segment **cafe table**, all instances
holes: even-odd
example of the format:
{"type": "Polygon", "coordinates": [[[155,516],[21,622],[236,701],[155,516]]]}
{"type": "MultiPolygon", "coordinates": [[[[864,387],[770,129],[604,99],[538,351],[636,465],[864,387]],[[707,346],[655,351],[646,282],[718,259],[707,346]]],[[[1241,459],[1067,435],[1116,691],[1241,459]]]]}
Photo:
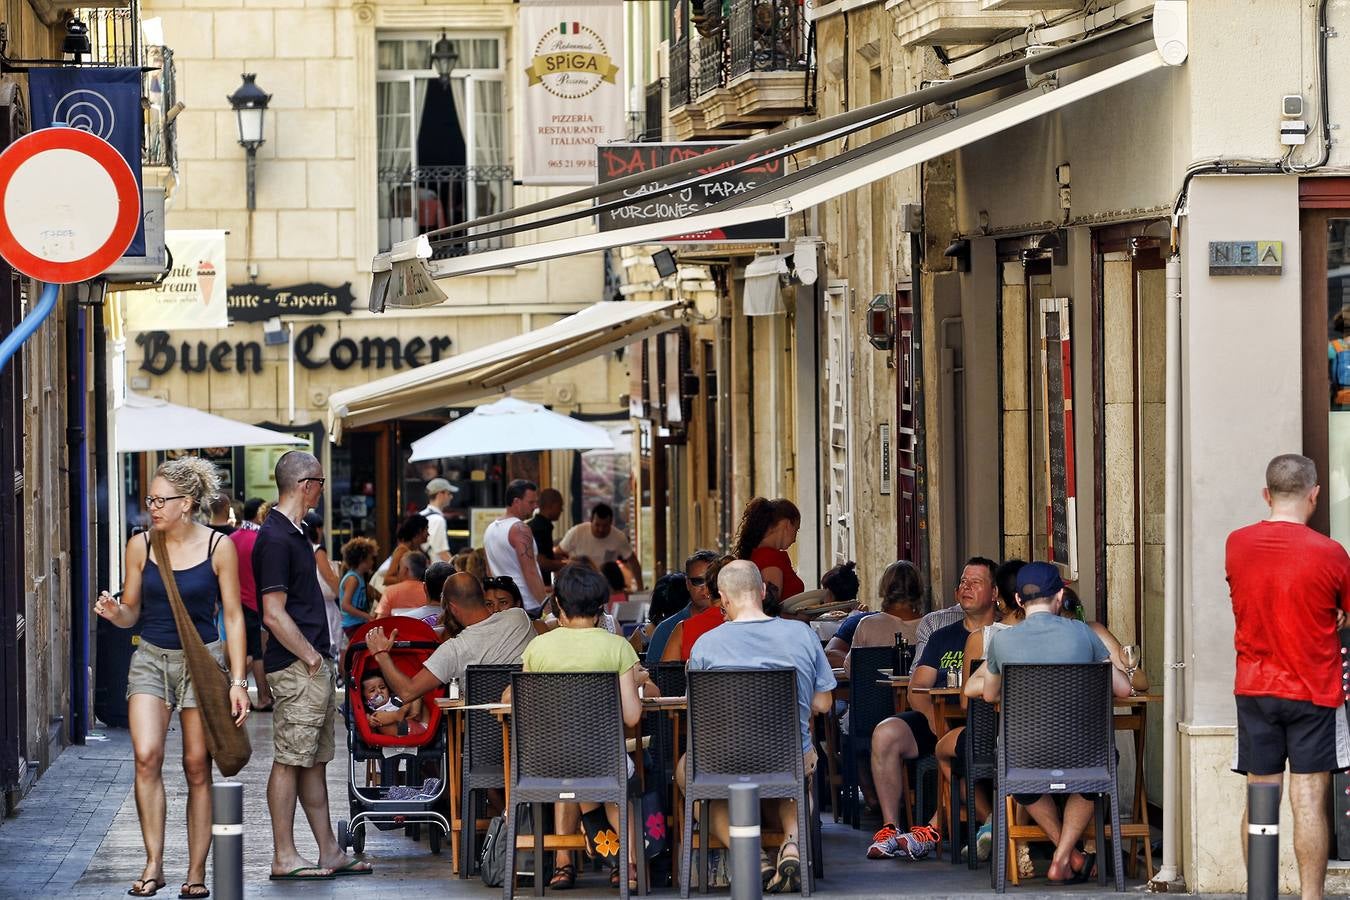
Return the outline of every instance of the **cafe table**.
{"type": "MultiPolygon", "coordinates": [[[[462,788],[462,761],[465,715],[472,710],[481,710],[496,713],[510,708],[509,704],[497,703],[490,704],[468,705],[461,699],[437,698],[436,705],[442,711],[447,731],[447,766],[448,800],[450,806],[452,865],[453,872],[460,873],[461,855],[460,837],[462,826],[460,795],[462,788]]],[[[504,729],[504,741],[509,739],[509,733],[504,729]]]]}

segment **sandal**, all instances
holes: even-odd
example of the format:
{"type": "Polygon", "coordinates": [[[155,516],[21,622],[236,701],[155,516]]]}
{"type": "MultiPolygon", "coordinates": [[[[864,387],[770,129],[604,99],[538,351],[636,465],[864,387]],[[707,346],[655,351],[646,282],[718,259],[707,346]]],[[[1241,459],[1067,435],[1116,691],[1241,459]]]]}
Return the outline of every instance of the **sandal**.
{"type": "Polygon", "coordinates": [[[552,877],[546,886],[550,890],[568,890],[574,888],[577,877],[576,866],[570,862],[555,867],[552,877]]]}
{"type": "Polygon", "coordinates": [[[210,897],[210,891],[203,882],[190,883],[186,882],[181,887],[179,896],[180,900],[203,900],[210,897]]]}
{"type": "Polygon", "coordinates": [[[133,886],[127,891],[128,895],[136,897],[152,897],[156,895],[159,890],[167,886],[167,882],[161,878],[142,878],[133,882],[133,886]]]}
{"type": "MultiPolygon", "coordinates": [[[[630,890],[636,890],[637,886],[637,869],[635,863],[629,863],[628,870],[628,878],[630,890]]],[[[613,888],[618,888],[620,884],[620,880],[619,867],[616,865],[610,869],[610,886],[613,888]]]]}

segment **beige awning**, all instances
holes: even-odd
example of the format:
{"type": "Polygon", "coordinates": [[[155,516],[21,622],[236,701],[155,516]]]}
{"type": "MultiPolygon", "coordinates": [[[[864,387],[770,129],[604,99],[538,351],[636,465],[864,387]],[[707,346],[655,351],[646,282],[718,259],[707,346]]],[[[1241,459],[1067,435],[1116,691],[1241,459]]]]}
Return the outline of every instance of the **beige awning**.
{"type": "Polygon", "coordinates": [[[545,327],[467,351],[427,365],[332,394],[329,399],[329,431],[336,440],[342,429],[474,402],[497,395],[679,325],[679,301],[619,302],[600,302],[545,327]]]}

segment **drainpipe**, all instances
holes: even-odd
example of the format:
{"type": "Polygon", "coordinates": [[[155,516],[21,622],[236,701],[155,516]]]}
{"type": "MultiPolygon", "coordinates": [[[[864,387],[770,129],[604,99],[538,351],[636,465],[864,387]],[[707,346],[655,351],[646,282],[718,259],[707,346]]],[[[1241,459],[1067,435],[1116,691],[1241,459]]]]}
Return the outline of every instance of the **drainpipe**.
{"type": "Polygon", "coordinates": [[[1166,263],[1166,313],[1165,504],[1164,608],[1163,761],[1163,843],[1161,867],[1148,886],[1154,892],[1185,891],[1177,867],[1180,792],[1178,774],[1178,709],[1177,700],[1180,670],[1184,664],[1178,658],[1178,634],[1181,549],[1180,545],[1181,403],[1181,332],[1180,309],[1182,297],[1180,256],[1174,252],[1166,263]]]}
{"type": "Polygon", "coordinates": [[[37,304],[19,323],[15,329],[0,342],[0,371],[2,371],[10,359],[27,339],[32,336],[54,309],[59,292],[59,284],[45,284],[37,304]]]}

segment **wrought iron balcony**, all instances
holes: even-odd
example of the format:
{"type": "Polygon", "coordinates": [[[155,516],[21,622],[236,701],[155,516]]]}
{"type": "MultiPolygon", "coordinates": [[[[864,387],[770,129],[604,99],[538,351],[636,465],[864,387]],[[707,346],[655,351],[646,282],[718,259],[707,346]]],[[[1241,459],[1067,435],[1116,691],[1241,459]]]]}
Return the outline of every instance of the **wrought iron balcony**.
{"type": "Polygon", "coordinates": [[[176,132],[176,118],[180,109],[176,91],[176,75],[173,50],[166,46],[152,45],[144,48],[143,58],[145,67],[155,67],[155,70],[142,72],[142,94],[145,104],[144,118],[143,165],[164,167],[177,171],[176,132]]]}
{"type": "Polygon", "coordinates": [[[688,105],[693,100],[691,73],[691,57],[690,38],[686,35],[671,44],[669,54],[669,103],[672,108],[688,105]]]}
{"type": "Polygon", "coordinates": [[[797,71],[806,69],[809,63],[808,30],[804,6],[794,0],[732,0],[730,12],[730,77],[735,78],[749,72],[797,71]]]}
{"type": "MultiPolygon", "coordinates": [[[[435,230],[505,210],[511,206],[513,171],[509,166],[421,166],[379,169],[378,174],[379,229],[378,242],[381,251],[389,249],[393,244],[435,230]]],[[[507,246],[506,238],[498,237],[436,248],[435,259],[507,246]]]]}
{"type": "Polygon", "coordinates": [[[725,85],[727,73],[727,43],[726,24],[723,19],[710,24],[698,43],[698,63],[697,96],[701,98],[725,85]]]}

